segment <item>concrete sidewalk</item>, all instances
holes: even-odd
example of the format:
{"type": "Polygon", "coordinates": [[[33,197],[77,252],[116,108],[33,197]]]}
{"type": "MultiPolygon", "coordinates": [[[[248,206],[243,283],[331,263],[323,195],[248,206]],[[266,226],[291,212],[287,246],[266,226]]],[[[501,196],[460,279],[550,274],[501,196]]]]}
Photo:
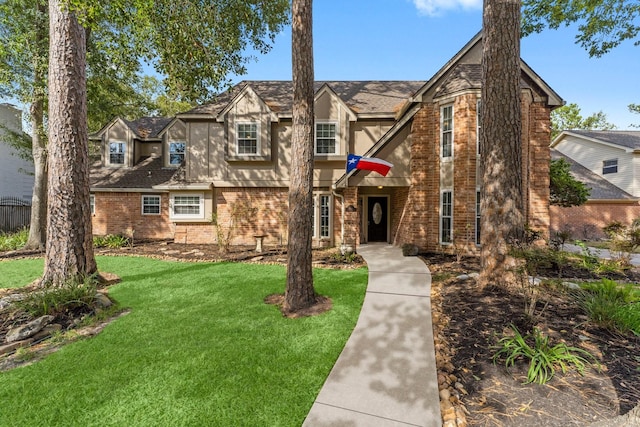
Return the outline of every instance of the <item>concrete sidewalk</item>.
{"type": "Polygon", "coordinates": [[[332,427],[441,426],[441,421],[430,304],[431,275],[425,264],[416,257],[403,257],[400,248],[387,245],[370,244],[359,247],[358,252],[368,264],[369,278],[365,299],[356,327],[322,388],[303,425],[307,427],[332,427]]]}

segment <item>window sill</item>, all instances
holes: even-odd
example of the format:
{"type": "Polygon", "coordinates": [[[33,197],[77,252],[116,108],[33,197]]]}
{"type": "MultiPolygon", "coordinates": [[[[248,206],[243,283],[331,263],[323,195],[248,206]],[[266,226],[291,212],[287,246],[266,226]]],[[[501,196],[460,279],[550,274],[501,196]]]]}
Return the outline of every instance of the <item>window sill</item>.
{"type": "Polygon", "coordinates": [[[227,155],[224,159],[228,162],[267,162],[271,161],[271,155],[227,155]]]}

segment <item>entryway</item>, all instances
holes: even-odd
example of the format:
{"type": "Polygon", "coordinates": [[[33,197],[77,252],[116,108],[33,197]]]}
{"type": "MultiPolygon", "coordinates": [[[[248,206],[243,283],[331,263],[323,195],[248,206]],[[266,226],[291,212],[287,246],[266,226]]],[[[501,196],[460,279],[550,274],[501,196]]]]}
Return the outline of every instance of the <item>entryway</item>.
{"type": "Polygon", "coordinates": [[[388,242],[388,196],[369,196],[367,199],[367,242],[388,242]]]}

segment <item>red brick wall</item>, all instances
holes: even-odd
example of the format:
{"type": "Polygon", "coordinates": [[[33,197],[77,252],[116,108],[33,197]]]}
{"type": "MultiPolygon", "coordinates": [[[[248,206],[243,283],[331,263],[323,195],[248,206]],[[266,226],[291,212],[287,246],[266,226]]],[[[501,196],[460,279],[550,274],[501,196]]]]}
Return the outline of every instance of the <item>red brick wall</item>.
{"type": "Polygon", "coordinates": [[[565,208],[557,206],[550,206],[551,232],[569,230],[572,234],[572,238],[577,239],[588,239],[601,238],[605,237],[601,228],[614,221],[619,221],[627,225],[635,219],[640,217],[640,203],[601,203],[587,202],[585,205],[565,208]]]}
{"type": "Polygon", "coordinates": [[[165,193],[161,194],[161,215],[142,215],[142,193],[102,192],[94,193],[95,201],[95,213],[92,218],[93,235],[100,235],[115,234],[129,236],[134,229],[134,238],[147,239],[168,239],[173,238],[174,226],[169,220],[169,195],[165,193]]]}
{"type": "MultiPolygon", "coordinates": [[[[550,152],[549,148],[550,138],[550,108],[545,106],[543,102],[535,102],[528,105],[528,117],[522,119],[527,122],[528,138],[528,144],[523,145],[524,164],[529,166],[524,176],[529,178],[524,182],[528,184],[527,201],[526,221],[532,229],[542,231],[546,239],[548,235],[550,222],[549,205],[550,192],[549,182],[550,152]]],[[[527,113],[525,110],[523,116],[527,113]]]]}

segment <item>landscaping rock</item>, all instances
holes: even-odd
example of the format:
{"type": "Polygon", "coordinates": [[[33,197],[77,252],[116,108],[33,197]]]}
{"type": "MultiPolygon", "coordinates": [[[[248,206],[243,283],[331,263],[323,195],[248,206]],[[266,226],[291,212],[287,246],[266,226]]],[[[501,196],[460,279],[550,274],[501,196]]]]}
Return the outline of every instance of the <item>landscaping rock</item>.
{"type": "Polygon", "coordinates": [[[27,295],[21,294],[12,294],[1,298],[0,299],[0,310],[1,310],[7,307],[12,303],[17,301],[21,301],[25,299],[27,295]]]}
{"type": "Polygon", "coordinates": [[[35,340],[31,339],[26,339],[28,340],[23,340],[14,342],[1,346],[0,347],[0,355],[11,353],[19,348],[28,347],[35,340]]]}
{"type": "Polygon", "coordinates": [[[252,262],[256,262],[260,261],[264,259],[264,256],[256,256],[258,257],[254,257],[249,260],[252,262]]]}
{"type": "Polygon", "coordinates": [[[619,416],[613,419],[600,421],[592,424],[591,423],[590,427],[636,427],[640,425],[640,404],[633,409],[625,415],[619,416]]]}
{"type": "Polygon", "coordinates": [[[41,340],[50,336],[55,332],[62,330],[62,325],[58,324],[50,324],[46,326],[41,330],[41,331],[37,333],[31,338],[33,341],[37,341],[41,340]]]}
{"type": "Polygon", "coordinates": [[[103,308],[107,308],[113,305],[113,303],[107,296],[102,293],[98,292],[95,296],[95,300],[98,307],[103,308]]]}
{"type": "Polygon", "coordinates": [[[572,282],[562,282],[562,285],[568,289],[573,290],[579,290],[581,289],[580,285],[577,284],[572,282]]]}
{"type": "Polygon", "coordinates": [[[55,316],[45,315],[30,322],[10,330],[7,334],[5,340],[7,343],[11,343],[17,341],[23,340],[30,337],[34,335],[40,331],[54,319],[55,316]]]}

